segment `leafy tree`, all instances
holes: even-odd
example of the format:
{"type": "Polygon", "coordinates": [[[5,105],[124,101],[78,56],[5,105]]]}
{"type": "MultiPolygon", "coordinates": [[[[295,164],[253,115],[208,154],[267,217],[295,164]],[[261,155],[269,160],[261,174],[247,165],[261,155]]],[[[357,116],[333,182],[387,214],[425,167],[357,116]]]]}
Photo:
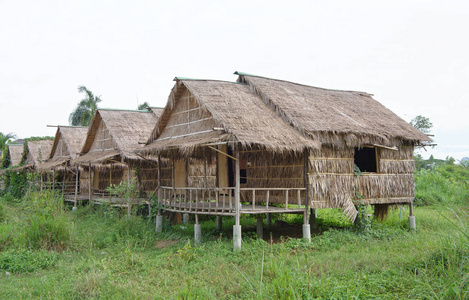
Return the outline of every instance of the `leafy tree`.
{"type": "Polygon", "coordinates": [[[148,104],[149,103],[145,101],[145,102],[137,106],[139,107],[136,109],[140,110],[144,110],[148,108],[149,107],[151,106],[148,104]]]}
{"type": "Polygon", "coordinates": [[[13,139],[17,136],[16,135],[12,133],[4,134],[0,132],[0,162],[1,160],[2,162],[5,157],[7,150],[8,145],[11,141],[13,139]]]}
{"type": "Polygon", "coordinates": [[[431,129],[432,129],[433,125],[428,118],[421,115],[418,115],[410,121],[410,124],[414,127],[418,129],[422,132],[428,134],[426,133],[430,133],[431,129]]]}
{"type": "Polygon", "coordinates": [[[450,165],[454,165],[455,159],[453,157],[449,156],[447,156],[445,162],[445,164],[450,165]]]}
{"type": "Polygon", "coordinates": [[[96,96],[89,90],[84,86],[78,86],[78,93],[85,93],[86,97],[82,99],[74,110],[69,117],[69,123],[74,126],[88,126],[90,123],[97,109],[97,104],[102,101],[99,96],[96,96]]]}

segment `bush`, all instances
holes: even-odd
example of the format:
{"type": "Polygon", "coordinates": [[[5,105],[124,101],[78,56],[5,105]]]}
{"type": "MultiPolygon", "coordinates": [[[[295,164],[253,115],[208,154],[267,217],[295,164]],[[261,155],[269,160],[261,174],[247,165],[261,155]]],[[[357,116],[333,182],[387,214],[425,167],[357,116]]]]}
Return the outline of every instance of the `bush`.
{"type": "Polygon", "coordinates": [[[71,239],[71,235],[70,230],[71,224],[68,219],[64,214],[63,207],[63,199],[51,191],[45,191],[32,193],[29,198],[30,203],[26,208],[29,213],[26,219],[26,224],[24,231],[24,237],[27,248],[38,249],[55,250],[60,251],[66,249],[71,239]]]}
{"type": "Polygon", "coordinates": [[[462,204],[469,199],[469,192],[468,188],[469,184],[469,172],[461,170],[464,167],[453,165],[445,165],[432,170],[426,170],[424,169],[418,172],[415,177],[415,204],[420,205],[458,204],[462,204]]]}

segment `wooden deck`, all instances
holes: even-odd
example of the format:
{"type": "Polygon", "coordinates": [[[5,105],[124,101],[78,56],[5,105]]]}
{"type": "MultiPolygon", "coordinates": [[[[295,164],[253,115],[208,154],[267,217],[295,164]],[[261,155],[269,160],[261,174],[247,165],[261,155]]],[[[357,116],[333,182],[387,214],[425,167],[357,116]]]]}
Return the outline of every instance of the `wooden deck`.
{"type": "MultiPolygon", "coordinates": [[[[235,216],[236,213],[233,205],[213,202],[188,203],[182,202],[174,204],[173,202],[166,201],[163,205],[165,211],[195,214],[218,215],[235,216]]],[[[254,214],[277,213],[302,214],[305,212],[305,208],[297,208],[299,207],[290,208],[262,205],[242,204],[240,208],[240,214],[254,214]]]]}

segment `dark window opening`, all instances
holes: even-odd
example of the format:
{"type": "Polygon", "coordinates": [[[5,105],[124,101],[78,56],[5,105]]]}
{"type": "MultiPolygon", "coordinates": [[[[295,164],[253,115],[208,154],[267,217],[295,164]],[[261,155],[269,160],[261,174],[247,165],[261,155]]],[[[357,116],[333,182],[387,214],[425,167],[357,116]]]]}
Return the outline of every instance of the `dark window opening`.
{"type": "Polygon", "coordinates": [[[246,184],[247,182],[247,161],[246,159],[242,159],[241,161],[240,159],[240,184],[246,184]]]}
{"type": "Polygon", "coordinates": [[[360,148],[355,148],[354,161],[355,165],[359,168],[361,172],[377,172],[376,150],[375,148],[366,148],[358,149],[360,148]]]}

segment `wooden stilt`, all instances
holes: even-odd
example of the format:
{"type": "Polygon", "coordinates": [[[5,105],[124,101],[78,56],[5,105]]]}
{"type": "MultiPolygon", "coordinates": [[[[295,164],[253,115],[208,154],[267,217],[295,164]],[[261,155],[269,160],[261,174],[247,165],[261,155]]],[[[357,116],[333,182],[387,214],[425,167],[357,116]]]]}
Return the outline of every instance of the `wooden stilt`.
{"type": "Polygon", "coordinates": [[[77,203],[78,187],[78,182],[79,172],[78,174],[79,170],[77,166],[76,171],[75,177],[76,177],[75,183],[75,187],[74,204],[74,210],[78,209],[77,208],[77,203]]]}

